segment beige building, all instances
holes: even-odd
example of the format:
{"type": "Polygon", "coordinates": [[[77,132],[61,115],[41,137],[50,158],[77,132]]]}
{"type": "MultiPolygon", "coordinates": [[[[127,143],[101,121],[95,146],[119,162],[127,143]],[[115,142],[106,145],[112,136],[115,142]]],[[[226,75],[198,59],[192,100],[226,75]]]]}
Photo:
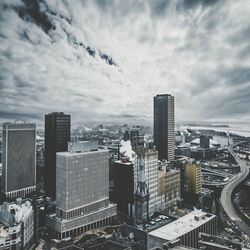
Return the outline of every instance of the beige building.
{"type": "Polygon", "coordinates": [[[202,185],[202,181],[201,166],[194,164],[188,163],[186,166],[186,183],[187,191],[191,192],[192,193],[197,194],[201,193],[202,185]]]}
{"type": "Polygon", "coordinates": [[[165,199],[165,203],[166,207],[175,203],[178,198],[179,200],[180,196],[180,172],[181,171],[172,169],[173,170],[171,170],[167,172],[163,170],[159,170],[158,173],[158,195],[161,196],[163,195],[165,199]]]}

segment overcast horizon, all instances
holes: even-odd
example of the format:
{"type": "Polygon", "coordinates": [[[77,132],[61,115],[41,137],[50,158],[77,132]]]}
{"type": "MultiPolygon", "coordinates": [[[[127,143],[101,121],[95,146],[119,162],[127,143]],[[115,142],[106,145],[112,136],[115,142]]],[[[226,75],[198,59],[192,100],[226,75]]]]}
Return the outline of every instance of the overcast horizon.
{"type": "Polygon", "coordinates": [[[44,114],[55,111],[61,111],[72,115],[74,122],[101,121],[114,121],[114,123],[130,123],[151,122],[153,114],[153,97],[158,94],[169,93],[175,97],[175,109],[176,121],[233,122],[250,122],[250,1],[183,0],[161,1],[163,0],[114,1],[99,0],[94,1],[16,0],[2,0],[0,6],[0,121],[8,121],[18,119],[43,123],[44,114]]]}

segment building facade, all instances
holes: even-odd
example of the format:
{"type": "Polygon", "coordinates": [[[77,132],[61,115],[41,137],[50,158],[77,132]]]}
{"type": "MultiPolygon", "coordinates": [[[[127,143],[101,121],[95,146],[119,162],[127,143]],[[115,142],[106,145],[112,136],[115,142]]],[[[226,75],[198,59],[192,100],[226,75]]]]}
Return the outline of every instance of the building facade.
{"type": "Polygon", "coordinates": [[[36,189],[36,125],[32,123],[3,123],[3,152],[2,175],[2,181],[1,186],[2,192],[6,198],[11,198],[24,197],[28,194],[32,192],[36,189]]]}
{"type": "Polygon", "coordinates": [[[62,152],[67,151],[68,145],[69,140],[70,142],[70,115],[67,115],[62,112],[54,112],[49,114],[45,115],[45,159],[44,182],[44,187],[47,195],[54,199],[56,195],[56,152],[62,152]]]}
{"type": "Polygon", "coordinates": [[[175,203],[180,197],[180,171],[178,170],[172,169],[168,171],[160,170],[158,172],[158,195],[160,196],[164,195],[165,205],[167,207],[175,203]]]}
{"type": "Polygon", "coordinates": [[[158,95],[154,97],[154,143],[158,152],[158,156],[160,160],[174,161],[175,157],[175,153],[174,122],[175,124],[174,117],[174,97],[168,94],[164,94],[162,95],[158,95]]]}
{"type": "Polygon", "coordinates": [[[205,135],[201,135],[200,138],[200,148],[205,149],[209,149],[210,147],[210,138],[209,137],[205,135]]]}
{"type": "Polygon", "coordinates": [[[134,190],[136,190],[140,170],[140,166],[144,167],[146,183],[147,183],[149,194],[149,216],[151,217],[155,212],[160,210],[163,209],[164,197],[158,195],[158,153],[157,151],[153,149],[140,148],[136,150],[136,155],[134,173],[134,190]]]}
{"type": "Polygon", "coordinates": [[[126,130],[124,134],[124,139],[125,141],[130,140],[131,144],[133,150],[135,150],[140,147],[143,147],[144,145],[144,135],[141,135],[139,129],[137,129],[133,128],[135,129],[126,130]]]}
{"type": "Polygon", "coordinates": [[[11,202],[13,203],[4,202],[0,207],[0,249],[29,249],[33,245],[34,225],[34,211],[30,200],[26,200],[22,201],[21,199],[17,199],[17,203],[11,202]]]}
{"type": "Polygon", "coordinates": [[[189,193],[190,192],[194,194],[198,194],[201,193],[202,189],[202,181],[201,166],[195,164],[189,163],[187,163],[185,168],[186,176],[186,189],[189,193]]]}
{"type": "Polygon", "coordinates": [[[139,176],[136,191],[135,189],[134,198],[135,214],[134,216],[135,220],[135,224],[142,224],[148,220],[149,218],[149,193],[145,177],[144,167],[143,164],[140,168],[139,176]]]}
{"type": "Polygon", "coordinates": [[[109,170],[108,166],[109,162],[109,157],[108,150],[102,150],[98,151],[97,149],[94,151],[73,152],[75,151],[57,153],[56,186],[56,215],[48,216],[47,225],[55,235],[60,238],[65,238],[70,236],[79,234],[90,229],[106,225],[110,223],[116,216],[116,204],[109,204],[109,170]]]}
{"type": "Polygon", "coordinates": [[[127,215],[132,217],[133,216],[134,208],[134,193],[135,189],[134,176],[134,164],[124,159],[113,162],[113,174],[114,172],[113,179],[114,183],[113,188],[114,198],[113,200],[117,205],[118,210],[123,213],[127,215]]]}

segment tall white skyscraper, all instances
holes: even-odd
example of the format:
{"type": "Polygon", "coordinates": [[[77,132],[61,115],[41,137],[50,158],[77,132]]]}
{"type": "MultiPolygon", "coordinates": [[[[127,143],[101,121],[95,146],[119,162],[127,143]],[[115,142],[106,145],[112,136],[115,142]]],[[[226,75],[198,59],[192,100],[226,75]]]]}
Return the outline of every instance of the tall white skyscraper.
{"type": "Polygon", "coordinates": [[[3,193],[7,198],[11,198],[24,197],[36,189],[36,125],[32,123],[3,123],[3,154],[2,177],[2,182],[1,189],[3,193]]]}
{"type": "Polygon", "coordinates": [[[161,197],[158,196],[158,153],[156,150],[152,149],[141,148],[137,150],[136,151],[135,165],[134,172],[134,190],[136,190],[141,165],[142,166],[143,166],[145,173],[145,179],[148,187],[149,195],[149,216],[152,216],[157,210],[161,210],[162,199],[164,199],[163,196],[161,197]]]}

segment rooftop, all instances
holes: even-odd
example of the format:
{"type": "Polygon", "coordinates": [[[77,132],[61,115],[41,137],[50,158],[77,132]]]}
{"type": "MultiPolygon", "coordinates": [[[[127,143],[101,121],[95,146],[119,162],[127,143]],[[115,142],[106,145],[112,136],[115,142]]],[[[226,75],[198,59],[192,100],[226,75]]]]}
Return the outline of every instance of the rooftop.
{"type": "Polygon", "coordinates": [[[90,154],[94,154],[102,152],[107,152],[108,154],[109,150],[95,150],[93,151],[89,151],[77,152],[79,151],[75,152],[61,152],[55,153],[59,156],[69,157],[76,156],[86,155],[90,154]]]}
{"type": "Polygon", "coordinates": [[[119,164],[128,166],[133,165],[133,163],[129,161],[125,161],[119,160],[118,161],[114,161],[115,164],[119,164]]]}
{"type": "Polygon", "coordinates": [[[181,236],[197,228],[214,218],[216,216],[204,212],[200,210],[195,209],[195,210],[175,221],[166,225],[155,230],[150,232],[149,235],[164,239],[170,241],[180,237],[181,236]]]}
{"type": "MultiPolygon", "coordinates": [[[[210,148],[212,144],[212,146],[219,146],[220,144],[216,141],[212,139],[210,139],[210,148]]],[[[191,144],[200,145],[200,138],[197,138],[193,140],[192,139],[191,144]]]]}
{"type": "Polygon", "coordinates": [[[96,141],[77,141],[75,142],[68,142],[68,151],[71,152],[90,152],[88,151],[98,150],[98,142],[96,141]]]}
{"type": "Polygon", "coordinates": [[[14,220],[14,224],[18,224],[26,218],[29,217],[33,210],[33,208],[30,201],[29,200],[23,201],[20,199],[18,200],[19,204],[14,203],[10,203],[4,202],[3,205],[0,206],[0,209],[2,220],[3,221],[7,222],[8,220],[8,214],[13,214],[14,220]]]}

